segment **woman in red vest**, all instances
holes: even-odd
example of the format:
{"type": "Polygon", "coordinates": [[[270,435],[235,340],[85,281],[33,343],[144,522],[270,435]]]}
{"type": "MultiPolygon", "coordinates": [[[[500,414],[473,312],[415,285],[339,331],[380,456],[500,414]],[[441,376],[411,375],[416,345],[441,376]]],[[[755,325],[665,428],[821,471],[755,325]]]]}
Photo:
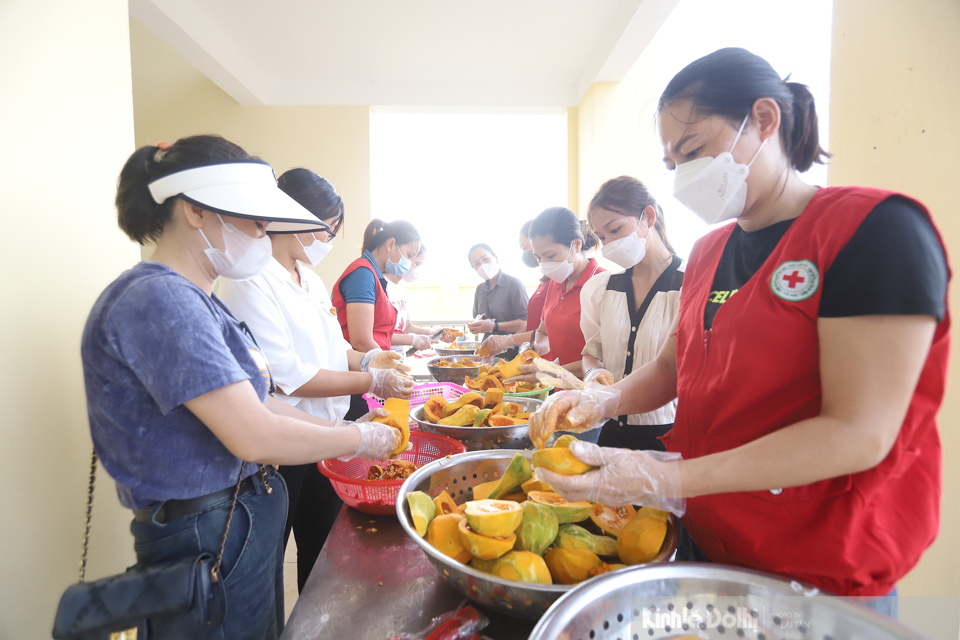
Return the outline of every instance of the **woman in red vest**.
{"type": "MultiPolygon", "coordinates": [[[[397,312],[386,293],[385,273],[402,276],[411,266],[413,258],[419,253],[421,242],[419,233],[411,223],[404,221],[385,222],[374,218],[364,232],[362,255],[348,266],[333,287],[332,300],[344,337],[356,351],[367,353],[373,350],[389,351],[394,340],[397,312]]],[[[351,406],[345,418],[349,420],[367,413],[367,406],[360,393],[351,396],[351,406]]],[[[418,349],[430,348],[429,337],[421,335],[401,336],[418,349]]]]}
{"type": "MultiPolygon", "coordinates": [[[[805,184],[798,175],[827,156],[819,144],[814,99],[804,85],[782,81],[766,61],[742,49],[722,49],[692,63],[673,78],[659,100],[659,125],[667,168],[676,171],[675,197],[709,223],[737,219],[706,234],[694,247],[685,276],[677,330],[657,359],[607,390],[570,391],[551,397],[530,424],[536,442],[566,418],[577,429],[594,429],[604,416],[647,412],[678,398],[675,428],[665,436],[666,456],[577,444],[573,453],[598,469],[577,478],[546,473],[544,479],[569,499],[589,499],[612,505],[645,504],[685,514],[681,557],[743,566],[783,575],[835,594],[873,598],[896,594],[895,586],[934,540],[938,529],[942,455],[936,423],[947,368],[950,324],[946,296],[950,274],[942,241],[923,205],[904,195],[863,187],[816,187],[805,184]]],[[[894,597],[875,607],[896,614],[894,597]]]]}

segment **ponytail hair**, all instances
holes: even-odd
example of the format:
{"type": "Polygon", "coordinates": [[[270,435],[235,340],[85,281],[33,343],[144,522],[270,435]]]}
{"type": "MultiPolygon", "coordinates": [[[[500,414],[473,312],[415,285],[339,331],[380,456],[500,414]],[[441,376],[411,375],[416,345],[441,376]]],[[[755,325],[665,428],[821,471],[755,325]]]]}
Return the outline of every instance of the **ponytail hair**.
{"type": "Polygon", "coordinates": [[[600,209],[638,218],[642,218],[643,212],[649,205],[655,209],[655,223],[654,228],[666,248],[673,255],[677,255],[667,237],[664,216],[660,206],[644,184],[639,180],[630,176],[621,176],[609,180],[602,185],[591,201],[588,210],[588,218],[595,210],[600,209]]]}
{"type": "Polygon", "coordinates": [[[411,223],[401,220],[385,223],[379,219],[374,219],[368,225],[364,232],[362,250],[371,252],[383,245],[391,238],[395,239],[397,245],[407,244],[411,242],[421,243],[421,239],[418,231],[411,223]]]}
{"type": "Polygon", "coordinates": [[[540,237],[550,237],[554,242],[570,246],[576,238],[582,241],[582,251],[586,252],[596,247],[599,243],[598,239],[590,227],[587,221],[578,219],[575,213],[564,207],[552,207],[545,210],[532,221],[529,230],[529,238],[540,237]]]}
{"type": "Polygon", "coordinates": [[[133,240],[142,245],[159,240],[166,225],[172,217],[174,206],[179,197],[172,197],[159,204],[155,202],[148,187],[151,182],[179,171],[214,164],[255,159],[237,145],[219,136],[213,135],[198,135],[180,139],[176,143],[164,147],[146,146],[135,151],[126,162],[120,173],[115,203],[117,208],[119,227],[133,240]]]}
{"type": "Polygon", "coordinates": [[[283,173],[278,179],[278,187],[319,219],[323,221],[334,219],[330,226],[332,233],[339,233],[344,220],[345,207],[341,197],[335,188],[330,182],[313,171],[305,168],[294,168],[283,173]]]}
{"type": "Polygon", "coordinates": [[[799,172],[805,172],[815,163],[824,164],[830,156],[819,144],[818,120],[814,99],[807,86],[781,79],[771,65],[764,59],[742,48],[723,48],[691,63],[674,76],[659,99],[658,114],[678,99],[691,99],[695,113],[702,116],[719,115],[739,127],[744,118],[751,113],[754,103],[761,98],[772,98],[778,103],[781,113],[780,135],[783,148],[791,166],[799,172]]]}

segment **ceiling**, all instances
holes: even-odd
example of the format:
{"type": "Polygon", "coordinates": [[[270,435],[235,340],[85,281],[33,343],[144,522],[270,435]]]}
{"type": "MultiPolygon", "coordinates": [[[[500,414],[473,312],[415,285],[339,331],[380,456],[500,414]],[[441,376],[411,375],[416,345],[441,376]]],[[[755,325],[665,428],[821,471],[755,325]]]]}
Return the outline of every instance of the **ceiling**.
{"type": "Polygon", "coordinates": [[[242,105],[359,105],[462,107],[575,107],[593,82],[621,81],[679,0],[388,0],[130,0],[130,13],[242,105]]]}

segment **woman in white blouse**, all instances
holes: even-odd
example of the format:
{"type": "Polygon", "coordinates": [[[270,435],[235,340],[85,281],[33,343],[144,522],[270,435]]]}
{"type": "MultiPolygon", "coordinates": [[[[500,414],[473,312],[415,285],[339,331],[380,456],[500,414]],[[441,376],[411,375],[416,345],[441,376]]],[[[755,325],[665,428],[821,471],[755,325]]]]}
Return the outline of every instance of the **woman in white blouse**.
{"type": "MultiPolygon", "coordinates": [[[[329,420],[342,420],[350,407],[350,395],[370,392],[380,397],[409,397],[413,380],[398,372],[399,354],[375,350],[366,354],[354,350],[344,338],[328,293],[319,275],[303,265],[316,266],[332,248],[331,242],[344,219],[343,201],[329,182],[310,170],[299,168],[286,171],[278,180],[278,187],[326,224],[325,230],[312,233],[270,234],[273,257],[260,274],[246,281],[219,280],[216,286],[217,295],[227,303],[237,318],[248,326],[268,361],[281,399],[312,415],[329,420]]],[[[332,526],[342,503],[315,464],[280,467],[288,486],[289,502],[284,545],[292,528],[296,538],[298,553],[298,582],[301,590],[332,526]]]]}
{"type": "MultiPolygon", "coordinates": [[[[666,236],[662,210],[642,182],[628,175],[608,180],[593,197],[588,210],[588,221],[602,244],[602,256],[625,269],[622,273],[604,272],[590,279],[581,290],[581,327],[586,343],[582,353],[582,364],[586,380],[612,384],[655,358],[666,340],[678,314],[684,263],[675,253],[666,236]]],[[[604,425],[598,442],[602,446],[636,449],[665,450],[658,438],[673,428],[676,400],[650,413],[616,417],[604,425]]]]}

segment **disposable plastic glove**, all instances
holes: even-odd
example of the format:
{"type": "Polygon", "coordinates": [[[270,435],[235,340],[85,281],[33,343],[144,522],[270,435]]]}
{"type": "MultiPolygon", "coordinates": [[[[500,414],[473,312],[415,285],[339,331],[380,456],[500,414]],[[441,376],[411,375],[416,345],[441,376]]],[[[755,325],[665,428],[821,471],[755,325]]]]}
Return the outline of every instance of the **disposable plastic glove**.
{"type": "Polygon", "coordinates": [[[583,380],[585,384],[595,383],[597,384],[606,386],[613,385],[615,381],[613,374],[608,370],[600,368],[595,368],[586,375],[583,380]]]}
{"type": "Polygon", "coordinates": [[[354,457],[383,460],[389,458],[393,451],[399,446],[402,436],[399,430],[384,424],[369,422],[347,422],[340,426],[356,426],[360,432],[361,443],[354,457]]]}
{"type": "Polygon", "coordinates": [[[378,348],[375,348],[366,353],[362,359],[360,366],[362,372],[370,373],[372,369],[396,369],[400,371],[409,372],[411,367],[401,364],[402,358],[400,354],[394,351],[384,351],[378,348]]]}
{"type": "Polygon", "coordinates": [[[413,334],[411,346],[419,350],[428,350],[432,348],[432,343],[429,336],[424,335],[420,334],[413,334]]]}
{"type": "Polygon", "coordinates": [[[397,398],[408,399],[413,389],[413,379],[393,369],[374,369],[369,372],[373,375],[373,380],[368,392],[382,399],[393,398],[397,398]]]}
{"type": "Polygon", "coordinates": [[[585,474],[570,476],[558,474],[542,468],[537,469],[537,475],[568,501],[591,501],[616,508],[627,505],[641,505],[667,511],[679,517],[685,513],[685,500],[682,496],[679,465],[681,454],[599,447],[596,443],[574,442],[569,449],[580,461],[598,468],[585,474]]]}
{"type": "Polygon", "coordinates": [[[541,448],[555,431],[565,431],[580,433],[600,427],[604,419],[616,416],[620,400],[620,390],[612,387],[565,391],[551,395],[530,418],[529,434],[532,442],[537,449],[541,448]]]}
{"type": "Polygon", "coordinates": [[[477,354],[483,357],[493,356],[503,352],[512,347],[515,346],[512,335],[492,335],[485,340],[477,350],[477,354]]]}
{"type": "Polygon", "coordinates": [[[377,418],[381,418],[389,416],[391,412],[381,407],[373,409],[356,420],[357,423],[372,423],[377,418]]]}
{"type": "Polygon", "coordinates": [[[524,364],[519,367],[520,374],[503,380],[504,384],[509,384],[519,382],[529,383],[535,385],[539,383],[540,370],[538,368],[535,364],[524,364]]]}

